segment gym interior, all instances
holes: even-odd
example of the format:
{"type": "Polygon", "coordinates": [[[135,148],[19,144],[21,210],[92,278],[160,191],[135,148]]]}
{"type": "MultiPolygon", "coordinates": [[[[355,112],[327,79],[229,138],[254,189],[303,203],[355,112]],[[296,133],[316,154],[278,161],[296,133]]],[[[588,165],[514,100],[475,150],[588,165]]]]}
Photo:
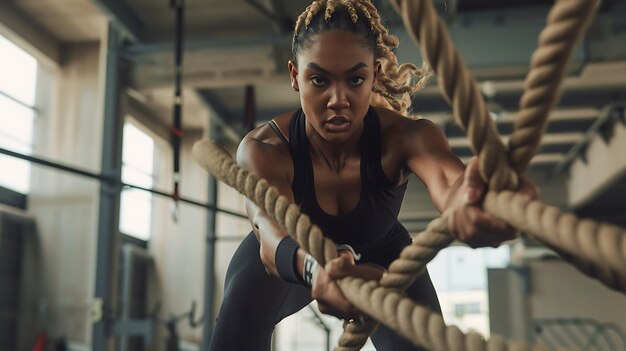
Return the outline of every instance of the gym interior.
{"type": "MultiPolygon", "coordinates": [[[[242,195],[204,170],[191,152],[195,142],[211,139],[233,154],[245,134],[278,115],[299,108],[299,95],[291,89],[287,68],[295,20],[310,2],[301,0],[0,0],[0,350],[132,350],[179,351],[206,350],[223,295],[226,270],[236,247],[251,230],[242,195]]],[[[573,257],[523,231],[520,238],[497,247],[473,249],[457,241],[437,254],[427,266],[439,297],[445,323],[467,333],[474,330],[487,338],[496,335],[548,349],[587,350],[626,350],[626,285],[611,287],[571,262],[573,257]]],[[[594,220],[587,225],[590,232],[599,222],[626,227],[626,0],[603,0],[572,52],[554,107],[549,113],[538,148],[525,173],[540,189],[538,201],[581,218],[594,220]]],[[[505,143],[514,131],[530,65],[554,1],[431,0],[435,10],[476,83],[494,125],[505,143]]],[[[272,339],[273,350],[333,350],[343,332],[342,321],[321,313],[314,303],[278,324],[272,339]]],[[[432,120],[445,134],[454,153],[467,162],[476,150],[454,118],[452,108],[435,78],[412,98],[412,117],[432,120]]],[[[438,215],[424,185],[413,175],[398,218],[413,236],[423,231],[438,215]]],[[[422,63],[425,57],[389,0],[373,0],[384,22],[401,41],[396,53],[400,62],[422,63]]],[[[621,240],[608,245],[619,250],[626,261],[626,229],[621,229],[621,240]]],[[[601,238],[587,238],[586,245],[600,245],[601,238]]],[[[613,260],[593,253],[600,262],[613,260]]],[[[369,341],[362,350],[376,350],[369,341]]]]}

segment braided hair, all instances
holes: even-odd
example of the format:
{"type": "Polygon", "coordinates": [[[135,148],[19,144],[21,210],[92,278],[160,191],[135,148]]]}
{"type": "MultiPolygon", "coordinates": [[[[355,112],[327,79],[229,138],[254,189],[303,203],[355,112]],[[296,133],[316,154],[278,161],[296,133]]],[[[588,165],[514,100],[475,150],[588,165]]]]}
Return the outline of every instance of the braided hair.
{"type": "Polygon", "coordinates": [[[313,36],[327,31],[340,30],[362,35],[364,45],[372,49],[376,60],[381,61],[381,71],[373,90],[371,105],[381,106],[392,109],[404,114],[408,113],[411,103],[411,95],[426,85],[431,75],[431,71],[424,65],[420,69],[412,64],[405,64],[399,65],[397,57],[393,51],[399,44],[399,40],[395,35],[389,34],[388,30],[381,22],[381,18],[376,8],[370,0],[314,0],[297,19],[292,42],[292,51],[293,61],[297,63],[297,55],[310,44],[313,36]]]}

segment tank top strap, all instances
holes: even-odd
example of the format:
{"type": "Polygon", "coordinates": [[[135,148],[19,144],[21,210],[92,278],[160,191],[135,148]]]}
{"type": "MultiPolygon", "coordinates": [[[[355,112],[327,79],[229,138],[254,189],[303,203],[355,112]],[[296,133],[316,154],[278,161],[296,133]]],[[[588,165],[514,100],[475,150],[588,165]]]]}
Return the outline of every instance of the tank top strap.
{"type": "Polygon", "coordinates": [[[395,185],[390,182],[381,165],[382,157],[382,135],[379,117],[374,108],[370,106],[364,121],[365,127],[364,137],[362,139],[362,149],[364,152],[365,157],[362,158],[362,162],[365,161],[367,167],[370,171],[374,179],[372,179],[376,184],[384,186],[388,188],[395,188],[395,185]]]}
{"type": "Polygon", "coordinates": [[[284,135],[274,120],[270,120],[267,124],[271,127],[276,135],[289,147],[289,142],[284,135]]]}
{"type": "Polygon", "coordinates": [[[304,198],[308,184],[312,184],[312,179],[309,179],[312,173],[308,140],[306,134],[305,116],[302,109],[298,109],[292,116],[289,126],[289,133],[290,137],[289,142],[292,159],[294,166],[294,175],[292,185],[292,190],[296,203],[299,205],[304,198]]]}

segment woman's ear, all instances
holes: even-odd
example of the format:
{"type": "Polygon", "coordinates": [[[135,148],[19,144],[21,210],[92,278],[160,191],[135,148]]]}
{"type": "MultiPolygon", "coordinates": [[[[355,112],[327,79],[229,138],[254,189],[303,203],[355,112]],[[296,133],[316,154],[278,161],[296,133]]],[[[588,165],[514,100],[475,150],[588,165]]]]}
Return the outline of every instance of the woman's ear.
{"type": "Polygon", "coordinates": [[[288,60],[288,68],[292,87],[294,91],[299,91],[298,81],[297,78],[298,74],[298,70],[296,65],[292,60],[288,60]]]}

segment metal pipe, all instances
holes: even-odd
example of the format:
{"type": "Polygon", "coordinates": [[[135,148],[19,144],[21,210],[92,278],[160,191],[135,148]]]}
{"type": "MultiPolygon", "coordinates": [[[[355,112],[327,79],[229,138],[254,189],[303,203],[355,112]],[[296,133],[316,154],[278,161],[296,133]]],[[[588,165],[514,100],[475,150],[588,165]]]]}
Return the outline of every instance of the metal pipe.
{"type": "MultiPolygon", "coordinates": [[[[110,186],[115,188],[126,187],[148,192],[165,197],[172,198],[172,194],[161,190],[142,187],[137,185],[129,184],[117,181],[112,177],[96,173],[71,166],[64,165],[59,163],[28,155],[21,154],[4,148],[0,148],[0,154],[2,154],[31,162],[37,164],[55,169],[90,178],[109,183],[110,186]]],[[[203,203],[180,196],[179,200],[185,203],[206,208],[212,210],[244,219],[248,218],[246,215],[228,210],[218,208],[214,205],[203,203]]]]}
{"type": "Polygon", "coordinates": [[[244,104],[245,108],[244,125],[245,123],[246,132],[250,132],[255,128],[256,118],[256,111],[255,92],[255,88],[251,85],[247,85],[245,88],[245,99],[244,104]]]}
{"type": "Polygon", "coordinates": [[[21,154],[4,148],[0,148],[0,153],[8,156],[24,160],[37,164],[56,169],[102,181],[110,182],[114,178],[109,177],[89,171],[69,166],[54,162],[28,155],[21,154]]]}
{"type": "Polygon", "coordinates": [[[27,104],[2,91],[0,89],[0,95],[5,97],[10,100],[22,106],[32,110],[37,114],[39,113],[38,109],[35,107],[27,104]]]}
{"type": "Polygon", "coordinates": [[[121,182],[123,118],[119,112],[120,69],[117,51],[121,38],[117,29],[109,22],[108,29],[104,99],[104,114],[101,169],[103,174],[107,174],[108,181],[101,182],[99,204],[95,285],[95,301],[101,306],[100,317],[93,322],[92,337],[92,351],[108,351],[114,346],[114,337],[112,331],[116,298],[116,266],[118,261],[120,192],[116,185],[121,182]]]}
{"type": "MultiPolygon", "coordinates": [[[[182,197],[179,197],[178,200],[182,202],[197,206],[202,207],[222,213],[245,219],[248,219],[247,215],[242,214],[228,210],[223,209],[219,208],[214,205],[206,203],[202,203],[197,201],[182,197]]],[[[122,183],[123,186],[139,190],[148,192],[165,197],[172,198],[172,194],[166,192],[161,190],[152,189],[130,184],[122,183]]]]}
{"type": "Polygon", "coordinates": [[[181,180],[180,167],[180,152],[182,133],[182,71],[184,27],[184,18],[185,0],[171,0],[171,7],[175,8],[176,16],[175,45],[175,84],[174,95],[173,118],[173,124],[171,130],[171,137],[173,152],[173,174],[174,182],[173,199],[177,202],[179,198],[179,185],[181,180]]]}

